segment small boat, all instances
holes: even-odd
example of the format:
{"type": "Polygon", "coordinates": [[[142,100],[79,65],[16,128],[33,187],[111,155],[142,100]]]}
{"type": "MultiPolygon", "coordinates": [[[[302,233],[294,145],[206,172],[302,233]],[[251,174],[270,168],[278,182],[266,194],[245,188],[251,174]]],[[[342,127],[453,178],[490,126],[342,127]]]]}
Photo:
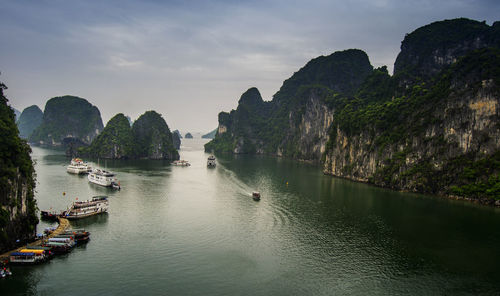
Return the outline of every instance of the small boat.
{"type": "Polygon", "coordinates": [[[109,203],[106,196],[94,196],[91,200],[81,201],[76,201],[72,204],[68,210],[64,211],[61,215],[65,218],[70,220],[83,218],[107,212],[109,203]]]}
{"type": "Polygon", "coordinates": [[[0,278],[4,278],[8,276],[11,276],[12,274],[12,273],[9,268],[5,267],[4,267],[0,269],[0,278]]]}
{"type": "Polygon", "coordinates": [[[54,222],[57,221],[60,214],[61,213],[59,213],[52,211],[41,211],[41,219],[43,220],[50,221],[54,222]]]}
{"type": "Polygon", "coordinates": [[[83,229],[76,229],[72,230],[68,230],[61,234],[64,235],[73,235],[74,239],[78,244],[88,242],[90,239],[90,232],[86,231],[83,229]]]}
{"type": "Polygon", "coordinates": [[[43,250],[34,250],[24,249],[18,252],[14,252],[9,255],[9,262],[12,264],[38,264],[48,259],[46,258],[43,250]]]}
{"type": "Polygon", "coordinates": [[[186,160],[176,160],[172,162],[172,165],[179,166],[190,166],[190,163],[186,160]]]}
{"type": "Polygon", "coordinates": [[[73,158],[67,168],[67,172],[69,173],[76,174],[86,174],[92,171],[92,170],[91,166],[79,158],[73,158]]]}
{"type": "Polygon", "coordinates": [[[47,242],[42,244],[43,247],[47,247],[50,248],[52,253],[57,254],[64,254],[69,252],[72,248],[71,246],[66,243],[60,242],[47,242]]]}
{"type": "Polygon", "coordinates": [[[31,250],[43,250],[47,258],[50,259],[54,256],[54,253],[52,252],[52,248],[48,247],[38,246],[26,246],[25,250],[26,249],[31,250]]]}
{"type": "Polygon", "coordinates": [[[216,159],[214,155],[212,155],[208,157],[207,163],[207,167],[212,168],[216,167],[216,159]]]}
{"type": "Polygon", "coordinates": [[[261,197],[260,192],[253,192],[252,195],[253,200],[258,201],[259,201],[261,197]]]}
{"type": "Polygon", "coordinates": [[[95,184],[107,187],[111,187],[119,189],[120,185],[117,179],[116,178],[114,173],[107,171],[99,169],[95,169],[89,173],[88,177],[88,181],[95,184]]]}

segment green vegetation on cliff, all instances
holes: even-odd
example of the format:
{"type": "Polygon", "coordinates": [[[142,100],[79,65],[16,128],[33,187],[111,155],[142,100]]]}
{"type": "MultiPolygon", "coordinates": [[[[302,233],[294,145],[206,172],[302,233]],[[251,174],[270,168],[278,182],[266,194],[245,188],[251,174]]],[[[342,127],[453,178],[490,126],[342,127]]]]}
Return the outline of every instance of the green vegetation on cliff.
{"type": "Polygon", "coordinates": [[[305,105],[309,103],[310,95],[321,96],[321,100],[325,99],[325,93],[340,93],[347,95],[354,93],[360,86],[373,69],[366,54],[362,51],[357,49],[350,49],[344,51],[336,52],[328,56],[321,56],[310,61],[301,69],[286,80],[270,102],[264,102],[257,88],[250,88],[240,98],[237,109],[227,113],[222,111],[219,115],[219,123],[226,131],[216,135],[215,139],[205,145],[205,151],[244,153],[260,153],[277,154],[294,157],[299,154],[293,143],[298,141],[296,131],[291,130],[290,125],[297,126],[300,122],[300,116],[305,113],[305,105]]]}
{"type": "Polygon", "coordinates": [[[4,84],[0,82],[0,137],[2,140],[0,142],[0,252],[8,249],[14,246],[17,239],[24,240],[33,237],[36,231],[36,226],[38,222],[36,202],[34,198],[35,178],[33,163],[30,157],[31,150],[25,141],[20,138],[17,127],[15,123],[15,116],[13,111],[7,104],[8,101],[3,92],[6,88],[4,84]]]}
{"type": "Polygon", "coordinates": [[[174,160],[179,159],[179,155],[173,144],[172,135],[168,126],[160,114],[154,111],[147,111],[135,121],[132,127],[132,132],[134,140],[134,150],[133,154],[135,158],[164,159],[174,160]]]}
{"type": "Polygon", "coordinates": [[[103,130],[88,147],[83,147],[79,149],[79,154],[86,155],[97,158],[113,158],[111,159],[128,158],[133,152],[133,136],[129,121],[121,112],[109,120],[106,126],[103,130]]]}
{"type": "Polygon", "coordinates": [[[43,113],[39,107],[33,104],[32,106],[25,108],[21,114],[17,122],[16,122],[19,130],[20,136],[23,138],[28,139],[31,135],[34,130],[39,127],[42,122],[43,118],[43,113]]]}
{"type": "Polygon", "coordinates": [[[114,116],[107,124],[101,134],[95,138],[89,147],[82,147],[78,149],[78,154],[82,156],[88,156],[98,158],[110,158],[114,159],[125,158],[138,159],[136,158],[159,159],[169,159],[174,160],[180,158],[174,145],[172,135],[164,119],[159,114],[154,111],[147,111],[134,122],[132,127],[130,127],[128,119],[121,113],[114,116]]]}
{"type": "Polygon", "coordinates": [[[29,141],[33,143],[58,146],[62,144],[64,138],[70,137],[78,139],[88,146],[103,128],[102,120],[99,110],[85,99],[73,96],[54,97],[46,102],[45,108],[41,125],[33,131],[29,141]]]}
{"type": "Polygon", "coordinates": [[[500,106],[500,21],[492,25],[467,19],[457,19],[432,23],[416,30],[406,36],[395,64],[395,76],[390,76],[386,67],[372,69],[366,54],[358,50],[350,50],[314,59],[288,79],[270,102],[264,102],[255,88],[250,89],[242,95],[236,110],[219,113],[219,126],[215,139],[205,145],[205,151],[236,153],[262,153],[308,160],[323,160],[325,173],[395,189],[437,194],[454,195],[478,199],[489,198],[500,199],[500,169],[498,152],[500,148],[500,119],[498,113],[500,106]]]}

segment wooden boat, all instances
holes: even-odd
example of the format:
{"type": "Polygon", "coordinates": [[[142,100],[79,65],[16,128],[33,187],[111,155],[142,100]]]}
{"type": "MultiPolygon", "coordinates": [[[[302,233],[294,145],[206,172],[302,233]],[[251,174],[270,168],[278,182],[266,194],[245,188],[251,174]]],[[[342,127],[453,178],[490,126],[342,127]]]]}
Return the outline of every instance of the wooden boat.
{"type": "Polygon", "coordinates": [[[190,166],[190,163],[186,160],[176,160],[172,162],[172,165],[179,166],[190,166]]]}
{"type": "Polygon", "coordinates": [[[261,197],[260,192],[253,192],[252,195],[253,200],[258,201],[259,201],[261,197]]]}
{"type": "Polygon", "coordinates": [[[42,220],[54,222],[57,221],[60,214],[54,211],[41,211],[41,218],[42,220]]]}
{"type": "Polygon", "coordinates": [[[68,210],[63,212],[62,216],[70,220],[73,219],[78,219],[96,215],[107,212],[109,203],[106,196],[94,196],[91,200],[81,201],[75,201],[68,210]]]}
{"type": "Polygon", "coordinates": [[[74,240],[79,244],[87,242],[90,240],[90,232],[86,231],[83,229],[76,229],[74,230],[70,230],[63,233],[62,235],[72,235],[74,236],[74,240]]]}
{"type": "Polygon", "coordinates": [[[212,168],[216,167],[216,159],[214,155],[212,155],[208,157],[207,162],[207,167],[212,168]]]}
{"type": "Polygon", "coordinates": [[[22,250],[18,252],[14,252],[9,255],[9,262],[12,264],[37,264],[43,262],[47,259],[45,255],[43,250],[36,250],[22,249],[22,250]]]}
{"type": "Polygon", "coordinates": [[[25,250],[26,249],[31,250],[43,250],[47,258],[50,259],[54,256],[54,254],[51,247],[35,246],[26,246],[25,250]]]}
{"type": "Polygon", "coordinates": [[[47,242],[43,244],[42,245],[42,246],[51,248],[51,252],[55,254],[64,254],[69,252],[72,248],[72,247],[65,243],[59,242],[47,242]]]}

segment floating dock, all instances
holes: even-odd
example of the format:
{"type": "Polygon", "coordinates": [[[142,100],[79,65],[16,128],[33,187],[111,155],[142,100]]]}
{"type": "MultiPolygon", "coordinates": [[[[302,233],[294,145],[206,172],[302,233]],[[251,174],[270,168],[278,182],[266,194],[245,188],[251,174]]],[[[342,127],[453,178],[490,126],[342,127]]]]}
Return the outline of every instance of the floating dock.
{"type": "MultiPolygon", "coordinates": [[[[69,227],[70,226],[69,222],[70,221],[65,218],[58,217],[59,227],[55,230],[49,235],[43,239],[40,239],[28,244],[27,245],[28,246],[39,246],[45,239],[54,237],[66,231],[69,227]]],[[[15,252],[17,252],[26,247],[26,245],[22,246],[14,250],[12,250],[3,254],[0,254],[0,261],[2,261],[9,258],[10,253],[15,252]]]]}

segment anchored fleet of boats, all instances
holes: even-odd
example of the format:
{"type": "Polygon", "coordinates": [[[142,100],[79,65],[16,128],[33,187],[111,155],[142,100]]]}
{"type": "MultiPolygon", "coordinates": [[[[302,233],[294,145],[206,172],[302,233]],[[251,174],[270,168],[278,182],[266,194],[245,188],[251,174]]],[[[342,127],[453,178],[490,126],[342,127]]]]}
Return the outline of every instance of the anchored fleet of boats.
{"type": "Polygon", "coordinates": [[[28,246],[16,252],[12,252],[9,256],[9,263],[17,265],[29,265],[42,263],[51,259],[54,255],[67,253],[72,250],[76,246],[88,242],[91,234],[83,229],[75,229],[73,230],[69,230],[54,237],[42,240],[41,244],[36,246],[28,246]]]}
{"type": "MultiPolygon", "coordinates": [[[[89,241],[91,234],[83,229],[76,229],[67,231],[57,236],[46,239],[38,246],[30,246],[10,254],[9,259],[10,263],[15,264],[35,264],[47,261],[56,254],[61,254],[69,252],[75,246],[89,241]]],[[[82,201],[75,200],[66,210],[61,212],[53,211],[41,211],[41,219],[52,221],[57,221],[59,217],[66,218],[71,220],[84,218],[108,212],[109,202],[106,196],[95,196],[88,200],[82,201]]],[[[96,168],[92,169],[90,165],[79,158],[73,158],[67,168],[67,172],[73,174],[88,174],[88,181],[93,184],[120,189],[120,184],[114,173],[104,170],[96,168]]],[[[216,168],[216,156],[210,155],[207,160],[207,168],[216,168]]],[[[190,166],[189,162],[185,160],[176,160],[171,163],[175,166],[190,166]]],[[[12,274],[8,268],[4,267],[0,271],[0,277],[5,277],[12,274]]],[[[260,200],[260,192],[252,192],[252,198],[257,201],[260,200]]],[[[46,232],[52,231],[47,228],[46,232]]]]}

